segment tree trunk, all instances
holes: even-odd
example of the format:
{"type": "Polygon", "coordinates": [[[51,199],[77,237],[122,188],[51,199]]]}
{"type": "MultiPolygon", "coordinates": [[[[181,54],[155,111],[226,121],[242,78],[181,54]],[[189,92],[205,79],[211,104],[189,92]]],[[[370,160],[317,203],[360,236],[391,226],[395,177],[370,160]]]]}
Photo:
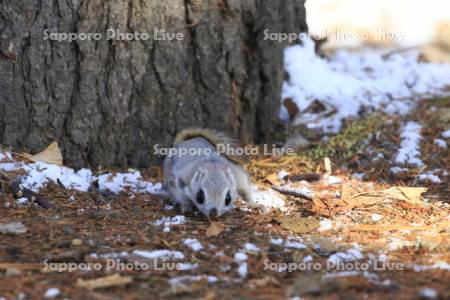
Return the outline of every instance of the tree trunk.
{"type": "Polygon", "coordinates": [[[304,0],[273,1],[269,0],[53,0],[0,0],[0,143],[18,150],[39,151],[56,139],[60,143],[66,165],[77,167],[86,165],[107,167],[116,166],[129,166],[142,167],[154,162],[153,145],[169,146],[176,131],[189,126],[204,126],[231,132],[245,142],[269,141],[273,136],[277,122],[281,84],[283,80],[283,50],[286,44],[263,39],[266,27],[271,32],[306,32],[304,0]],[[106,29],[153,34],[155,28],[171,33],[181,33],[185,37],[180,40],[156,40],[152,37],[146,40],[120,41],[106,38],[106,29]],[[104,38],[60,42],[46,38],[46,33],[102,33],[104,38]]]}

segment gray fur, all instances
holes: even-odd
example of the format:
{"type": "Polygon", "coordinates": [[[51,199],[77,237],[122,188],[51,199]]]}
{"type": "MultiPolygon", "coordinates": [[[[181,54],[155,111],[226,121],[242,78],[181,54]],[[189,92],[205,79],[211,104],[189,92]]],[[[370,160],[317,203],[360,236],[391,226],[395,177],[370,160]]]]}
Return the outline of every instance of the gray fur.
{"type": "Polygon", "coordinates": [[[194,204],[204,215],[209,216],[211,212],[214,208],[219,216],[231,209],[236,198],[240,196],[247,201],[251,201],[251,183],[248,175],[243,168],[217,152],[215,146],[202,137],[197,137],[177,143],[174,147],[177,151],[175,155],[166,157],[164,164],[164,188],[174,202],[178,204],[183,212],[189,211],[194,204]],[[203,204],[197,203],[197,194],[201,188],[206,198],[203,204]],[[229,206],[225,206],[225,198],[229,191],[232,200],[229,206]]]}

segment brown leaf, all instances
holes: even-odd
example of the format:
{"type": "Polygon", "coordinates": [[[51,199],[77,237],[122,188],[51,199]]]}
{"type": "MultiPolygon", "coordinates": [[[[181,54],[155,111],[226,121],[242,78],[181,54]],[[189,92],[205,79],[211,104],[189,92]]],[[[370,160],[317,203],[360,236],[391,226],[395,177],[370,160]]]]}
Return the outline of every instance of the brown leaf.
{"type": "Polygon", "coordinates": [[[217,236],[225,229],[225,225],[217,222],[211,222],[210,226],[209,227],[206,232],[206,236],[208,237],[212,237],[217,236]]]}
{"type": "Polygon", "coordinates": [[[92,290],[94,289],[107,287],[127,284],[131,282],[133,278],[129,277],[122,276],[119,274],[109,275],[111,276],[102,277],[90,280],[84,280],[80,278],[76,281],[76,286],[92,290]]]}
{"type": "Polygon", "coordinates": [[[320,225],[320,221],[318,218],[308,217],[282,217],[277,220],[281,223],[281,226],[288,230],[289,230],[296,233],[308,233],[316,229],[320,225]]]}
{"type": "Polygon", "coordinates": [[[45,149],[41,152],[37,154],[33,155],[27,154],[28,153],[23,153],[22,155],[27,158],[34,162],[39,161],[45,162],[47,163],[59,165],[63,165],[63,159],[61,151],[56,141],[51,144],[45,149]]]}

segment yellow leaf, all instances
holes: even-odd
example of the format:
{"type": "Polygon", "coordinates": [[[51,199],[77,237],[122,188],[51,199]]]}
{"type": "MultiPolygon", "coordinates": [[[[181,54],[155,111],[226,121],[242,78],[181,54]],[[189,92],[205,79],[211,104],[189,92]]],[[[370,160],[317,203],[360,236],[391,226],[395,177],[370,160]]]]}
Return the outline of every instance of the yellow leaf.
{"type": "Polygon", "coordinates": [[[34,162],[39,161],[45,162],[47,163],[59,165],[63,165],[63,159],[61,151],[56,141],[51,144],[44,150],[38,154],[32,155],[24,153],[22,155],[27,158],[34,162]]]}
{"type": "Polygon", "coordinates": [[[76,286],[88,289],[93,289],[102,288],[119,285],[123,285],[131,282],[132,281],[131,277],[126,277],[119,274],[109,275],[111,276],[102,277],[90,280],[84,280],[80,278],[76,281],[76,286]]]}
{"type": "Polygon", "coordinates": [[[403,187],[395,186],[397,187],[392,187],[383,191],[384,194],[390,197],[400,200],[415,204],[423,204],[421,194],[425,193],[429,189],[422,187],[403,187]]]}
{"type": "Polygon", "coordinates": [[[283,217],[278,219],[278,220],[284,228],[296,233],[308,233],[316,229],[320,224],[320,220],[316,218],[308,217],[283,217]]]}
{"type": "Polygon", "coordinates": [[[211,237],[218,236],[225,228],[226,227],[222,224],[217,222],[211,222],[210,226],[209,227],[206,232],[206,236],[209,237],[211,237]]]}

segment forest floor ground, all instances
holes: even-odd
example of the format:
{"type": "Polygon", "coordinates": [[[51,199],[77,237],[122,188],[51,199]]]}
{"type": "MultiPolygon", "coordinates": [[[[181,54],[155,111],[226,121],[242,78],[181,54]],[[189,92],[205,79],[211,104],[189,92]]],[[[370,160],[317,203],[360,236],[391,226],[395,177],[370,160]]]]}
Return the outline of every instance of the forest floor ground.
{"type": "MultiPolygon", "coordinates": [[[[132,198],[126,193],[115,195],[67,190],[56,184],[50,184],[40,193],[53,206],[46,210],[34,204],[5,206],[6,202],[13,202],[14,195],[3,191],[0,197],[0,223],[21,222],[28,230],[14,234],[0,234],[0,296],[9,299],[24,299],[49,297],[73,299],[162,299],[166,298],[235,299],[286,299],[297,297],[308,299],[391,299],[450,298],[450,175],[441,175],[450,169],[450,150],[434,142],[442,132],[450,128],[450,102],[448,98],[427,101],[408,116],[375,115],[347,122],[342,132],[325,143],[316,144],[300,155],[254,159],[248,167],[254,183],[263,190],[283,184],[279,174],[282,170],[289,174],[291,196],[273,191],[274,196],[285,200],[286,207],[266,212],[247,208],[242,203],[231,212],[212,221],[193,213],[180,220],[176,211],[170,209],[170,202],[149,194],[135,194],[132,198]],[[411,167],[402,172],[392,173],[393,161],[401,143],[400,128],[410,120],[422,124],[419,156],[428,170],[440,170],[440,183],[417,180],[423,169],[411,167]],[[106,268],[108,259],[146,264],[151,270],[106,268]],[[156,262],[150,251],[159,249],[169,250],[174,260],[156,262]],[[78,270],[57,272],[55,262],[61,269],[69,263],[77,263],[78,270]],[[330,157],[333,174],[327,177],[323,162],[324,157],[330,157]],[[184,270],[170,270],[169,261],[182,263],[184,270]],[[312,190],[313,196],[292,195],[302,189],[312,190]],[[93,266],[102,266],[97,270],[84,270],[89,263],[93,266]],[[406,185],[416,189],[403,189],[406,185]]],[[[147,179],[161,182],[161,172],[147,172],[147,179]]]]}

